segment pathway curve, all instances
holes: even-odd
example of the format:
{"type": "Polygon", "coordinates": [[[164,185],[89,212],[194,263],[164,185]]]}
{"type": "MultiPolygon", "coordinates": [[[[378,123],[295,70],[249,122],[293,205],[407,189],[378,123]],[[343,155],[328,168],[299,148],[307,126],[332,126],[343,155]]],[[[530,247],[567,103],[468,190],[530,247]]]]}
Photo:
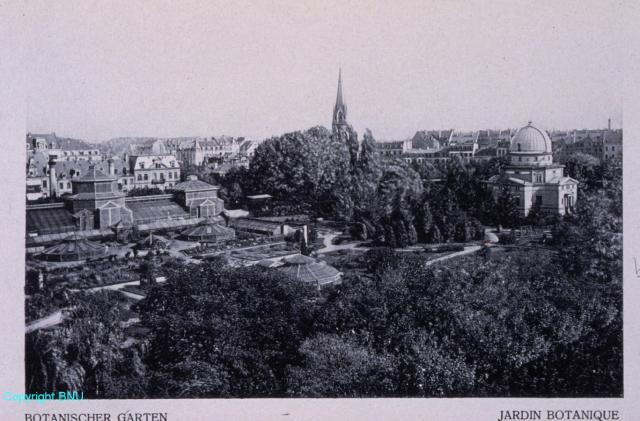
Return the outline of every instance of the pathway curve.
{"type": "Polygon", "coordinates": [[[33,331],[54,326],[61,323],[64,319],[63,310],[59,310],[51,314],[26,325],[26,333],[29,333],[33,331]]]}
{"type": "Polygon", "coordinates": [[[465,249],[461,251],[450,254],[440,257],[434,259],[426,262],[425,265],[428,266],[433,264],[437,262],[441,262],[449,259],[466,255],[474,253],[480,250],[481,246],[477,245],[465,247],[465,249]]]}
{"type": "MultiPolygon", "coordinates": [[[[314,251],[314,253],[319,254],[329,253],[330,252],[344,250],[353,249],[357,247],[363,243],[362,241],[358,242],[352,242],[345,244],[335,245],[337,244],[332,244],[333,239],[341,234],[337,232],[330,231],[323,234],[319,234],[319,237],[323,239],[324,248],[319,249],[314,251]]],[[[360,250],[366,251],[369,248],[357,248],[360,250]]]]}

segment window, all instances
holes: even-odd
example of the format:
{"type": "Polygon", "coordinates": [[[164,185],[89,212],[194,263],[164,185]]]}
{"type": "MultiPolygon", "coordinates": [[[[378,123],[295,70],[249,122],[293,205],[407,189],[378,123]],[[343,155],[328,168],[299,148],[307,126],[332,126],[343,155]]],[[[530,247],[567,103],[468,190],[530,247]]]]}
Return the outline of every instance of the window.
{"type": "Polygon", "coordinates": [[[520,152],[521,150],[521,145],[519,142],[517,145],[517,151],[520,152]]]}
{"type": "Polygon", "coordinates": [[[535,174],[535,179],[537,183],[541,183],[542,181],[542,174],[535,174]]]}
{"type": "Polygon", "coordinates": [[[168,174],[168,178],[171,179],[172,179],[173,174],[170,172],[168,174]]]}
{"type": "Polygon", "coordinates": [[[112,191],[111,186],[109,183],[99,183],[95,185],[95,189],[96,193],[105,193],[110,192],[112,191]]]}
{"type": "Polygon", "coordinates": [[[536,197],[536,204],[538,205],[542,205],[543,199],[542,201],[542,196],[538,195],[536,197]]]}
{"type": "Polygon", "coordinates": [[[140,169],[145,169],[145,164],[144,162],[140,162],[140,169]]]}
{"type": "Polygon", "coordinates": [[[48,180],[44,179],[42,181],[42,186],[46,188],[47,186],[47,181],[48,180]]]}
{"type": "Polygon", "coordinates": [[[522,161],[522,157],[518,157],[518,161],[521,162],[522,161]]]}
{"type": "Polygon", "coordinates": [[[64,189],[64,184],[65,183],[61,182],[59,183],[60,189],[64,189]]]}
{"type": "Polygon", "coordinates": [[[144,174],[144,180],[147,181],[148,181],[148,174],[144,174]]]}
{"type": "Polygon", "coordinates": [[[69,182],[67,182],[67,188],[70,189],[71,189],[71,183],[69,182]]]}
{"type": "Polygon", "coordinates": [[[176,172],[178,171],[174,172],[174,178],[176,179],[180,178],[178,176],[178,172],[176,172]]]}
{"type": "Polygon", "coordinates": [[[127,179],[123,179],[124,186],[125,185],[129,184],[127,183],[127,179]]]}
{"type": "Polygon", "coordinates": [[[140,181],[142,181],[142,175],[140,174],[137,175],[137,180],[140,181]]]}

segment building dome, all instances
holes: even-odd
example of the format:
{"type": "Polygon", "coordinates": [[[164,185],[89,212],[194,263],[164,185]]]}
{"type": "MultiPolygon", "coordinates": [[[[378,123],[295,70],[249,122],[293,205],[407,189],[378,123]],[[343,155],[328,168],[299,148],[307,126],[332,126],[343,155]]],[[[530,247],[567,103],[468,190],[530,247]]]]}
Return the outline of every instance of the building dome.
{"type": "Polygon", "coordinates": [[[206,222],[192,227],[188,228],[181,233],[181,238],[189,241],[212,242],[217,242],[235,239],[235,231],[230,228],[224,227],[216,223],[206,222]]]}
{"type": "Polygon", "coordinates": [[[284,265],[276,269],[294,279],[302,282],[315,284],[319,288],[324,285],[331,284],[338,281],[342,274],[338,270],[322,261],[317,261],[312,257],[301,255],[295,255],[283,259],[284,265]]]}
{"type": "Polygon", "coordinates": [[[63,262],[68,261],[77,261],[106,255],[106,247],[88,240],[78,234],[74,234],[64,239],[64,241],[58,244],[52,246],[44,250],[40,256],[43,260],[63,262]]]}
{"type": "Polygon", "coordinates": [[[520,128],[512,139],[510,147],[510,153],[537,154],[552,154],[552,144],[551,140],[546,132],[534,126],[530,122],[527,126],[520,128]]]}

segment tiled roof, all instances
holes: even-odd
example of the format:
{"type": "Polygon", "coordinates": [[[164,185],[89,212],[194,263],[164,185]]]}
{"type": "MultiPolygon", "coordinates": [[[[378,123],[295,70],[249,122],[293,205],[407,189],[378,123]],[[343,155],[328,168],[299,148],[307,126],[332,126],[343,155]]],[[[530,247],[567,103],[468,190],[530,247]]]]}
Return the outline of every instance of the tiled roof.
{"type": "Polygon", "coordinates": [[[117,178],[107,175],[98,169],[93,165],[91,165],[86,173],[75,181],[83,182],[106,181],[113,181],[117,178]]]}
{"type": "Polygon", "coordinates": [[[202,181],[196,179],[194,180],[188,180],[178,183],[172,187],[172,190],[185,191],[194,191],[205,190],[218,189],[218,187],[202,181]]]}
{"type": "MultiPolygon", "coordinates": [[[[56,173],[58,178],[63,178],[67,179],[72,178],[72,169],[74,174],[80,173],[82,175],[88,173],[90,165],[94,165],[96,169],[104,174],[108,174],[109,170],[108,165],[108,161],[99,161],[77,160],[78,161],[73,160],[60,160],[56,161],[56,173]]],[[[48,165],[48,155],[43,152],[35,152],[30,158],[30,162],[33,166],[34,172],[34,177],[46,176],[45,170],[48,165]]],[[[114,162],[114,167],[117,177],[129,172],[128,167],[123,160],[117,158],[113,160],[114,162]]]]}

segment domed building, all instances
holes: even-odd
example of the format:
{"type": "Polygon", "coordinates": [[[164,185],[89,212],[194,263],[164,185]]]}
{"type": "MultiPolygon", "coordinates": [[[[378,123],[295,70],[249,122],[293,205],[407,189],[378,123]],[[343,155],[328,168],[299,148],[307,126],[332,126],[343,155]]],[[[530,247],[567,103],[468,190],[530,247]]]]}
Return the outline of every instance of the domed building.
{"type": "Polygon", "coordinates": [[[504,167],[502,174],[494,176],[488,180],[493,189],[494,198],[500,195],[502,188],[507,187],[512,195],[518,199],[520,216],[527,216],[534,205],[543,213],[564,215],[572,212],[576,203],[578,181],[564,175],[564,166],[553,162],[552,143],[548,134],[529,122],[527,126],[520,128],[511,139],[508,155],[509,165],[504,167]]]}
{"type": "Polygon", "coordinates": [[[296,280],[314,285],[319,289],[325,286],[338,283],[342,275],[338,270],[322,261],[318,261],[312,257],[301,255],[296,255],[282,259],[283,265],[276,269],[296,280]]]}
{"type": "Polygon", "coordinates": [[[59,262],[79,261],[91,258],[100,257],[106,255],[106,247],[88,240],[80,235],[75,234],[65,238],[63,242],[54,245],[44,250],[39,257],[43,260],[59,262]]]}
{"type": "Polygon", "coordinates": [[[234,239],[235,237],[235,232],[233,229],[225,227],[212,221],[207,221],[205,222],[188,228],[181,233],[181,238],[188,241],[196,241],[205,243],[208,242],[216,243],[234,239]]]}

